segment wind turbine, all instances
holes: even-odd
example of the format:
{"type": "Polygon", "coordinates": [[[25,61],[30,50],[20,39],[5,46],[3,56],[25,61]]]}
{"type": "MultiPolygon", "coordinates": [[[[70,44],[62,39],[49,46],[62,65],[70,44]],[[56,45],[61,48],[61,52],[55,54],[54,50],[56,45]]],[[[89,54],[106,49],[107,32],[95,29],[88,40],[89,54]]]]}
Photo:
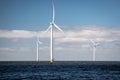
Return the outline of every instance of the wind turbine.
{"type": "Polygon", "coordinates": [[[53,7],[52,11],[53,10],[52,14],[53,12],[52,17],[52,21],[51,21],[49,26],[47,30],[46,31],[47,33],[50,29],[50,61],[51,63],[54,62],[53,53],[53,27],[57,28],[58,30],[64,33],[63,30],[58,27],[55,23],[55,10],[53,0],[52,1],[52,9],[53,7]]]}
{"type": "Polygon", "coordinates": [[[37,44],[36,42],[37,48],[37,52],[36,50],[37,53],[36,60],[39,61],[39,44],[43,44],[42,43],[39,39],[39,37],[37,37],[37,44]]]}
{"type": "Polygon", "coordinates": [[[99,43],[92,40],[91,41],[93,45],[93,61],[97,60],[96,59],[96,48],[99,44],[99,43]]]}

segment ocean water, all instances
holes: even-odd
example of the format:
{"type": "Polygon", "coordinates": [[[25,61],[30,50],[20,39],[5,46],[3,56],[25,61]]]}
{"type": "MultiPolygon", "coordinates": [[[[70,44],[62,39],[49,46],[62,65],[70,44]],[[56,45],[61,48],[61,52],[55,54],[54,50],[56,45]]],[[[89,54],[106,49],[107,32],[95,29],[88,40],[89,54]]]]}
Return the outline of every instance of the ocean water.
{"type": "Polygon", "coordinates": [[[0,80],[120,80],[120,62],[104,61],[93,62],[91,61],[59,61],[52,63],[52,64],[46,61],[38,62],[30,61],[22,62],[24,61],[18,62],[14,62],[15,61],[11,62],[0,62],[0,80]]]}

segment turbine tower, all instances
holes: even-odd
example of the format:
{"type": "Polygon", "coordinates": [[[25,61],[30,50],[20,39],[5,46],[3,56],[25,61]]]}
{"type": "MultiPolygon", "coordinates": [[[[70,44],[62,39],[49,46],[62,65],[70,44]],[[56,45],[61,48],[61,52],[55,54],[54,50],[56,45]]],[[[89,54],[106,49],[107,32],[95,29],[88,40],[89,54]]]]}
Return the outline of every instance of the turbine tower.
{"type": "Polygon", "coordinates": [[[39,37],[37,37],[37,44],[36,42],[37,47],[37,51],[35,52],[37,52],[36,56],[36,60],[39,61],[39,44],[43,44],[42,43],[39,39],[39,37]]]}
{"type": "Polygon", "coordinates": [[[62,29],[61,29],[56,25],[54,21],[55,21],[55,12],[53,0],[52,1],[52,9],[53,7],[52,11],[53,9],[52,16],[52,21],[51,21],[49,26],[47,30],[46,31],[47,33],[50,29],[50,61],[51,63],[54,62],[53,53],[53,27],[57,28],[58,30],[64,33],[62,29]]]}
{"type": "Polygon", "coordinates": [[[99,44],[99,43],[92,40],[91,41],[93,45],[93,61],[97,60],[96,59],[96,48],[99,44]]]}

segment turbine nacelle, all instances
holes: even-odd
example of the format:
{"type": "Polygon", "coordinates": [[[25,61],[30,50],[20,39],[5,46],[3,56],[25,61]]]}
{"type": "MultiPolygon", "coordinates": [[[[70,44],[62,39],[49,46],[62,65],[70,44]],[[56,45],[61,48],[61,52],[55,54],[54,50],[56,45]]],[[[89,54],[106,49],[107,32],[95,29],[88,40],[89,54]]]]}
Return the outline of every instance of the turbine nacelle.
{"type": "Polygon", "coordinates": [[[38,35],[37,37],[37,43],[42,44],[41,40],[40,42],[38,35]]]}
{"type": "Polygon", "coordinates": [[[92,40],[91,41],[93,45],[93,47],[97,47],[100,43],[96,42],[92,40]]]}
{"type": "Polygon", "coordinates": [[[50,25],[54,26],[55,23],[54,22],[50,22],[50,25]]]}
{"type": "Polygon", "coordinates": [[[57,29],[63,33],[64,33],[62,29],[55,24],[54,22],[50,22],[50,25],[45,32],[47,32],[53,27],[57,28],[57,29]]]}
{"type": "Polygon", "coordinates": [[[99,43],[96,42],[96,43],[92,45],[95,47],[99,46],[99,43]]]}

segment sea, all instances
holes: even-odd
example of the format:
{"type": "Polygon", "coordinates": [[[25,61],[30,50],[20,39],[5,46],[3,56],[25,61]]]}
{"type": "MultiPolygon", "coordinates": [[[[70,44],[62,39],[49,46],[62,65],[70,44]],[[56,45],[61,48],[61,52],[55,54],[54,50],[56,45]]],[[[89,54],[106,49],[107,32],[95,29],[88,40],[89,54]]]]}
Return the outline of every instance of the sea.
{"type": "Polygon", "coordinates": [[[53,63],[51,63],[47,61],[14,61],[1,61],[0,64],[0,80],[120,80],[120,61],[56,61],[53,63]]]}

